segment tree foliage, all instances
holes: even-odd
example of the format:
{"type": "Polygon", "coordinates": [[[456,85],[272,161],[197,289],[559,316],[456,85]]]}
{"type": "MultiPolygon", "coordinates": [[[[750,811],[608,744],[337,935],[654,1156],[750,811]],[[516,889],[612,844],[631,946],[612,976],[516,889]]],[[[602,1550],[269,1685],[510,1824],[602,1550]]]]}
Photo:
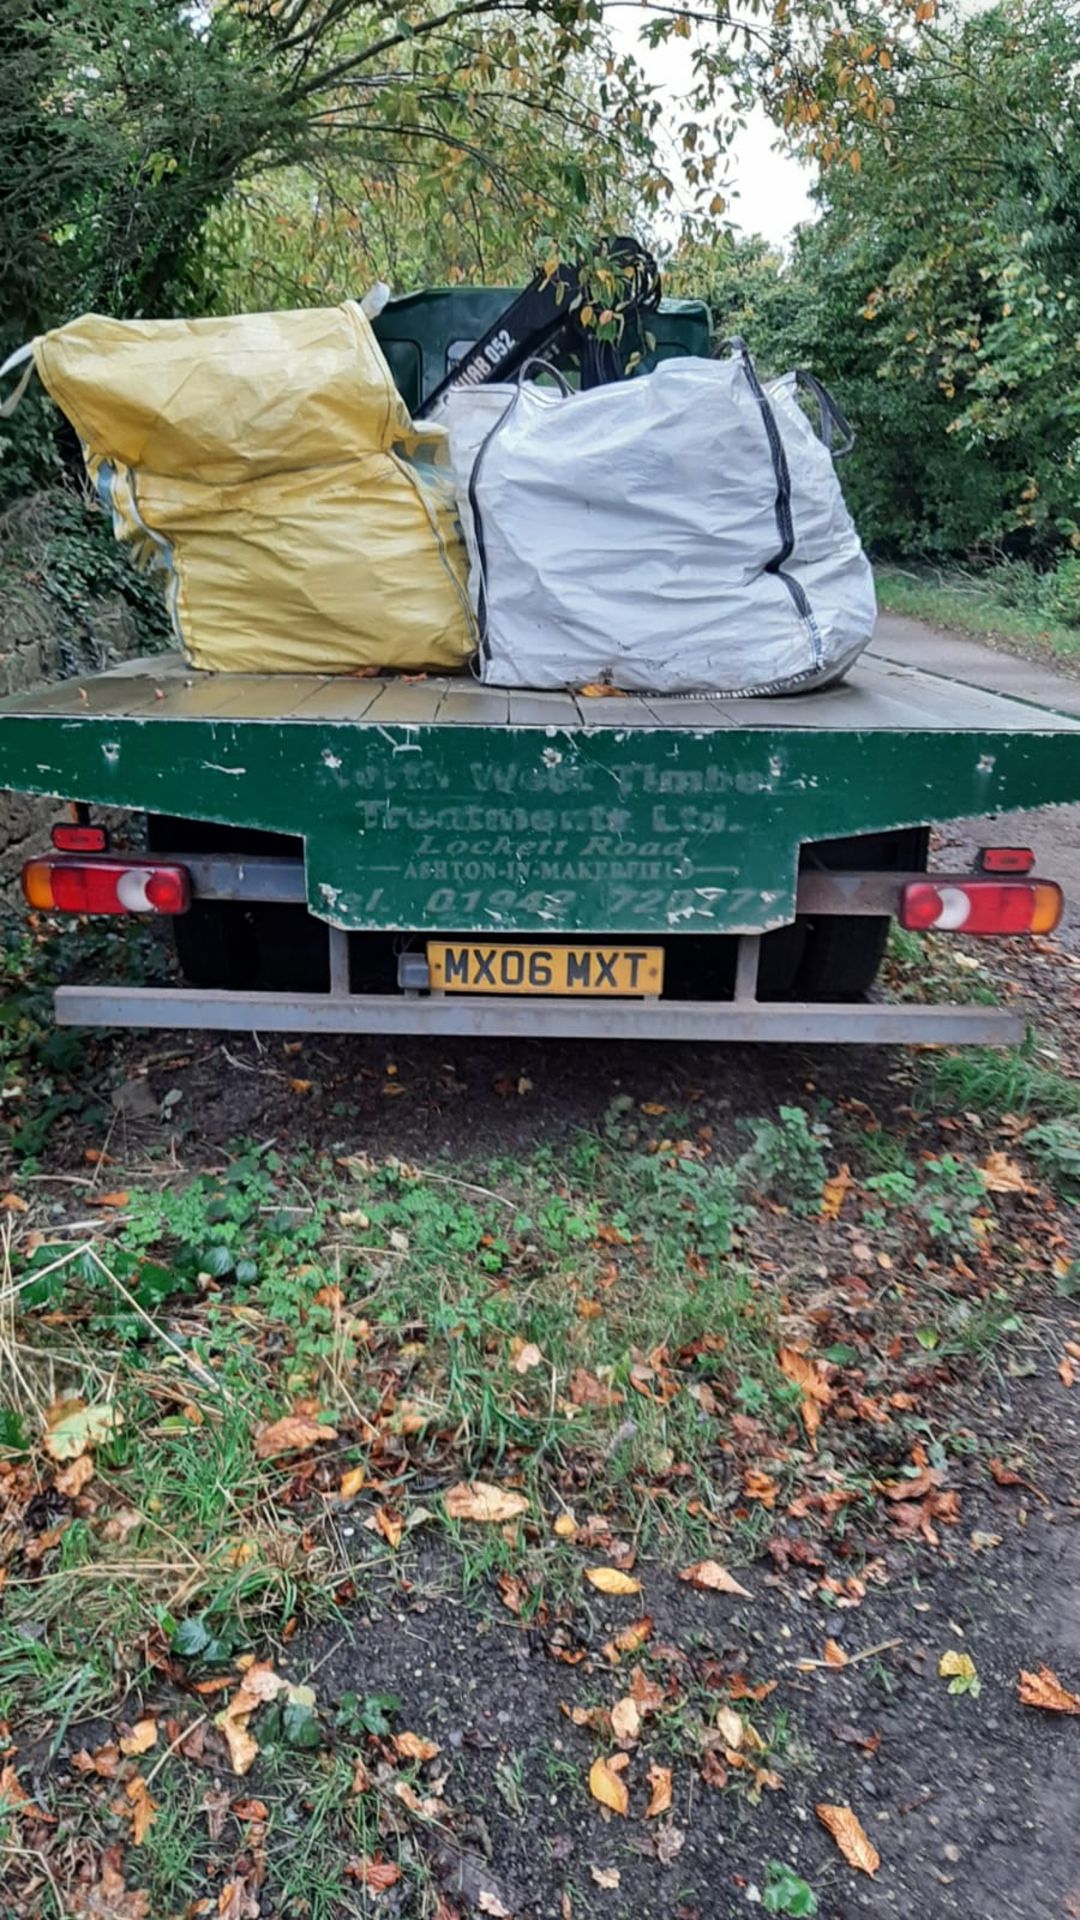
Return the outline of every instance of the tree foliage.
{"type": "MultiPolygon", "coordinates": [[[[400,289],[434,280],[521,280],[537,258],[584,248],[599,231],[645,226],[662,239],[681,229],[667,284],[712,300],[718,332],[745,334],[768,366],[806,360],[833,385],[862,430],[848,485],[868,538],[891,549],[953,551],[998,545],[1045,554],[1079,537],[1080,345],[1080,0],[1001,0],[988,12],[911,0],[647,0],[639,9],[643,49],[614,34],[602,0],[186,0],[7,0],[0,88],[0,344],[11,345],[86,308],[145,316],[342,298],[381,276],[400,289]],[[729,233],[722,220],[730,139],[754,100],[820,169],[820,219],[800,232],[791,259],[729,233]],[[689,82],[675,109],[661,99],[641,51],[669,39],[687,43],[689,82]]],[[[58,463],[51,422],[31,402],[0,439],[0,496],[50,476],[58,463]]]]}
{"type": "Polygon", "coordinates": [[[692,77],[676,129],[664,127],[662,100],[633,50],[616,44],[601,0],[218,0],[206,8],[178,0],[29,0],[16,14],[11,0],[0,87],[0,146],[6,190],[0,215],[0,252],[5,263],[0,321],[41,327],[88,303],[138,315],[193,308],[205,299],[204,247],[208,221],[238,183],[299,166],[395,191],[409,182],[454,193],[456,172],[465,166],[474,198],[502,200],[525,226],[539,213],[556,242],[576,238],[584,211],[630,185],[646,211],[686,188],[700,208],[715,203],[727,138],[750,99],[760,97],[819,154],[836,159],[850,149],[854,128],[887,119],[890,46],[901,47],[933,16],[936,0],[827,0],[705,0],[695,9],[649,0],[641,10],[646,43],[681,37],[692,46],[692,77]],[[681,180],[665,162],[671,131],[681,141],[681,180]]]}
{"type": "Polygon", "coordinates": [[[817,192],[822,218],[801,230],[788,265],[757,245],[723,239],[684,249],[678,270],[685,281],[698,274],[725,330],[743,331],[775,365],[803,358],[832,385],[861,431],[848,471],[848,489],[865,535],[880,547],[905,552],[1004,548],[1045,558],[1080,539],[1080,7],[1072,0],[1004,0],[993,9],[934,24],[895,62],[891,113],[862,131],[857,162],[824,171],[817,192]]]}

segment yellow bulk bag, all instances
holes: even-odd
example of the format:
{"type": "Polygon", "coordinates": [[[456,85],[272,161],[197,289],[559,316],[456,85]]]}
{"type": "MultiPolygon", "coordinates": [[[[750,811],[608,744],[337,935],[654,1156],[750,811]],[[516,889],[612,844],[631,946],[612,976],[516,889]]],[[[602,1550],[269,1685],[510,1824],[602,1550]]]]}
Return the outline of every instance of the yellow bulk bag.
{"type": "Polygon", "coordinates": [[[283,471],[331,464],[367,451],[385,450],[408,434],[410,421],[368,319],[354,302],[336,308],[166,321],[123,321],[87,314],[33,341],[34,362],[42,382],[73,425],[88,455],[140,470],[226,483],[283,471]]]}
{"type": "Polygon", "coordinates": [[[223,487],[158,475],[118,475],[100,467],[98,486],[113,509],[117,533],[141,544],[144,565],[155,549],[167,576],[167,605],[194,667],[237,672],[346,672],[369,666],[411,671],[459,669],[473,651],[474,641],[463,598],[464,574],[451,496],[439,505],[439,486],[390,453],[371,453],[338,465],[265,476],[223,487]]]}
{"type": "Polygon", "coordinates": [[[338,308],[181,321],[120,322],[89,314],[32,342],[38,375],[81,437],[89,474],[113,514],[114,530],[143,568],[161,570],[177,636],[195,667],[215,670],[346,672],[369,665],[412,671],[461,667],[475,649],[475,628],[467,597],[467,563],[456,514],[444,429],[413,427],[365,314],[352,302],[338,308]]]}

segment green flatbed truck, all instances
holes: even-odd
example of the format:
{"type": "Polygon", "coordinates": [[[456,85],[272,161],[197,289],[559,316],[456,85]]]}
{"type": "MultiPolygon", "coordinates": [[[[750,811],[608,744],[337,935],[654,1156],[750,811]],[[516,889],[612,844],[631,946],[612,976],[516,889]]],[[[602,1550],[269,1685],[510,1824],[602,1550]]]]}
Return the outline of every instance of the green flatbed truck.
{"type": "MultiPolygon", "coordinates": [[[[76,816],[23,878],[30,903],[49,911],[169,913],[184,983],[169,988],[66,984],[55,995],[61,1024],[276,1031],[591,1036],[709,1040],[1010,1042],[1021,1037],[1021,1017],[998,1007],[885,1002],[872,992],[892,917],[915,929],[1020,934],[1051,930],[1062,908],[1057,886],[1034,878],[1026,849],[993,848],[978,872],[926,875],[928,823],[1080,800],[1080,721],[868,654],[838,687],[779,699],[612,697],[497,690],[463,676],[425,679],[203,674],[164,654],[0,703],[0,788],[73,800],[76,816]],[[113,854],[92,807],[146,815],[145,852],[113,854]]],[[[389,360],[413,406],[507,296],[475,290],[393,303],[379,323],[389,360]]],[[[657,352],[705,351],[707,316],[693,303],[669,303],[656,318],[657,352]]]]}

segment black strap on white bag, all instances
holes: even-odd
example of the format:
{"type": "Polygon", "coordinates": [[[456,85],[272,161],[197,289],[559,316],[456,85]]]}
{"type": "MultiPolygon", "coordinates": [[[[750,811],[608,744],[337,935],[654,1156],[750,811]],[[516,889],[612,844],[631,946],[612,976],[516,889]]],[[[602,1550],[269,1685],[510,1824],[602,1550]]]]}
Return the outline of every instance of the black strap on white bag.
{"type": "Polygon", "coordinates": [[[514,382],[515,392],[480,444],[473,462],[468,485],[468,497],[472,519],[478,566],[477,619],[479,631],[479,651],[487,658],[488,612],[487,579],[487,560],[482,517],[476,490],[481,468],[487,449],[516,408],[525,384],[531,373],[545,373],[554,380],[563,398],[571,397],[573,390],[558,369],[541,359],[533,357],[523,363],[514,382]]]}
{"type": "Polygon", "coordinates": [[[795,368],[792,375],[797,385],[809,393],[818,404],[819,412],[818,436],[834,459],[842,458],[851,451],[855,443],[855,431],[829,391],[819,379],[807,369],[795,368]]]}
{"type": "Polygon", "coordinates": [[[767,440],[776,482],[775,513],[780,544],[778,551],[766,564],[764,571],[773,574],[783,582],[800,617],[804,623],[812,654],[812,665],[801,677],[808,680],[819,672],[822,661],[822,641],[812,608],[801,582],[784,569],[795,548],[795,532],[791,500],[791,481],[787,454],[771,401],[761,382],[746,344],[736,335],[727,343],[733,356],[737,357],[758,406],[767,440]]]}

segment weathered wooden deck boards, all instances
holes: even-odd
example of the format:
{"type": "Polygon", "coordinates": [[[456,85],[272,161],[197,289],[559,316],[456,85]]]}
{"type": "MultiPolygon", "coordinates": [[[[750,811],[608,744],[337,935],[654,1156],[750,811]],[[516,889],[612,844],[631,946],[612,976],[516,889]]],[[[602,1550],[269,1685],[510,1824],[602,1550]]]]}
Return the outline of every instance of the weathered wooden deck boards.
{"type": "Polygon", "coordinates": [[[840,686],[799,696],[762,699],[644,695],[589,697],[570,691],[516,691],[484,686],[464,675],[428,678],[204,674],[188,667],[177,654],[132,661],[95,677],[21,693],[0,703],[0,717],[73,718],[340,724],[384,728],[431,726],[637,731],[806,730],[847,733],[913,731],[1080,732],[1080,721],[873,655],[865,656],[840,686]]]}

